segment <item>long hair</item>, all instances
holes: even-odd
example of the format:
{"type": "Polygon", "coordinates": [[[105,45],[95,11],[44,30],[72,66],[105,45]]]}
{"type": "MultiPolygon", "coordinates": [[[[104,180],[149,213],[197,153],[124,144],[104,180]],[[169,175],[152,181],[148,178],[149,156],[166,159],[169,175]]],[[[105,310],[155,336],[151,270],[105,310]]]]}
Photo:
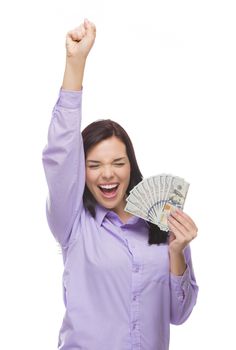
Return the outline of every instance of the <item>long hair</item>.
{"type": "MultiPolygon", "coordinates": [[[[84,148],[85,160],[88,152],[91,147],[97,144],[101,141],[111,137],[115,136],[121,140],[125,144],[126,148],[126,152],[130,162],[131,171],[130,176],[130,181],[126,193],[128,195],[132,188],[138,184],[143,178],[137,162],[134,149],[130,138],[125,130],[117,123],[109,119],[103,119],[91,123],[82,131],[82,135],[84,148]]],[[[149,245],[154,244],[166,243],[167,241],[168,233],[164,231],[160,230],[158,226],[148,222],[149,226],[149,237],[148,241],[149,245]]],[[[83,195],[83,202],[85,207],[90,213],[94,218],[96,214],[95,207],[97,202],[91,193],[86,184],[83,195]]]]}

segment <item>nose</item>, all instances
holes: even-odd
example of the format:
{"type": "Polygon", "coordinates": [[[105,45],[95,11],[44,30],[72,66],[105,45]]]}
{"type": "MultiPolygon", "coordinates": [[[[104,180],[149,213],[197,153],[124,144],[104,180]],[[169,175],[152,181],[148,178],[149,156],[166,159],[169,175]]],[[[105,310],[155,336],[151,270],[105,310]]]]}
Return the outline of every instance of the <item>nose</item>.
{"type": "Polygon", "coordinates": [[[102,178],[106,179],[110,179],[114,176],[112,167],[110,166],[104,166],[102,172],[102,178]]]}

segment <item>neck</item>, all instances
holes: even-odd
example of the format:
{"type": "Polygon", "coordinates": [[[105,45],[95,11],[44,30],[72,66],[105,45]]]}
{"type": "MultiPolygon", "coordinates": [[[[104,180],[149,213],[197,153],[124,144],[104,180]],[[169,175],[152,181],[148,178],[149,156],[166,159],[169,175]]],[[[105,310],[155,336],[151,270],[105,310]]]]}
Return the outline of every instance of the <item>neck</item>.
{"type": "Polygon", "coordinates": [[[125,211],[124,212],[125,203],[125,199],[124,202],[122,202],[119,206],[119,207],[112,209],[119,217],[124,224],[129,218],[133,216],[134,215],[125,211]]]}

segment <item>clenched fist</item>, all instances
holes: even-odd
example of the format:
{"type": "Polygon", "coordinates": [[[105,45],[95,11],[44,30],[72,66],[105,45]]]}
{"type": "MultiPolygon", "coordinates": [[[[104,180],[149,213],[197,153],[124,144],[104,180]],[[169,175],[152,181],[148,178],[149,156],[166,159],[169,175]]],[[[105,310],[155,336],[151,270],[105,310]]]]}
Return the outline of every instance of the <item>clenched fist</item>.
{"type": "Polygon", "coordinates": [[[66,38],[66,53],[68,58],[84,58],[86,59],[94,43],[96,35],[96,28],[94,24],[86,19],[84,19],[84,23],[72,30],[67,33],[66,38]]]}

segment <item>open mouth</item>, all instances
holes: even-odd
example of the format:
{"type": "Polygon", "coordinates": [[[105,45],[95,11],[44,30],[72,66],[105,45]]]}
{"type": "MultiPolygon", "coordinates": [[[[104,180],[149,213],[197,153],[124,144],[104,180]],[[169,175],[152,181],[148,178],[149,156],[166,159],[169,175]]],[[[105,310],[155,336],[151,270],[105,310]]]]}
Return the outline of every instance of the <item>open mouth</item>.
{"type": "Polygon", "coordinates": [[[119,185],[118,183],[117,185],[103,186],[98,186],[102,193],[106,198],[110,198],[114,197],[117,193],[117,192],[119,185]]]}

